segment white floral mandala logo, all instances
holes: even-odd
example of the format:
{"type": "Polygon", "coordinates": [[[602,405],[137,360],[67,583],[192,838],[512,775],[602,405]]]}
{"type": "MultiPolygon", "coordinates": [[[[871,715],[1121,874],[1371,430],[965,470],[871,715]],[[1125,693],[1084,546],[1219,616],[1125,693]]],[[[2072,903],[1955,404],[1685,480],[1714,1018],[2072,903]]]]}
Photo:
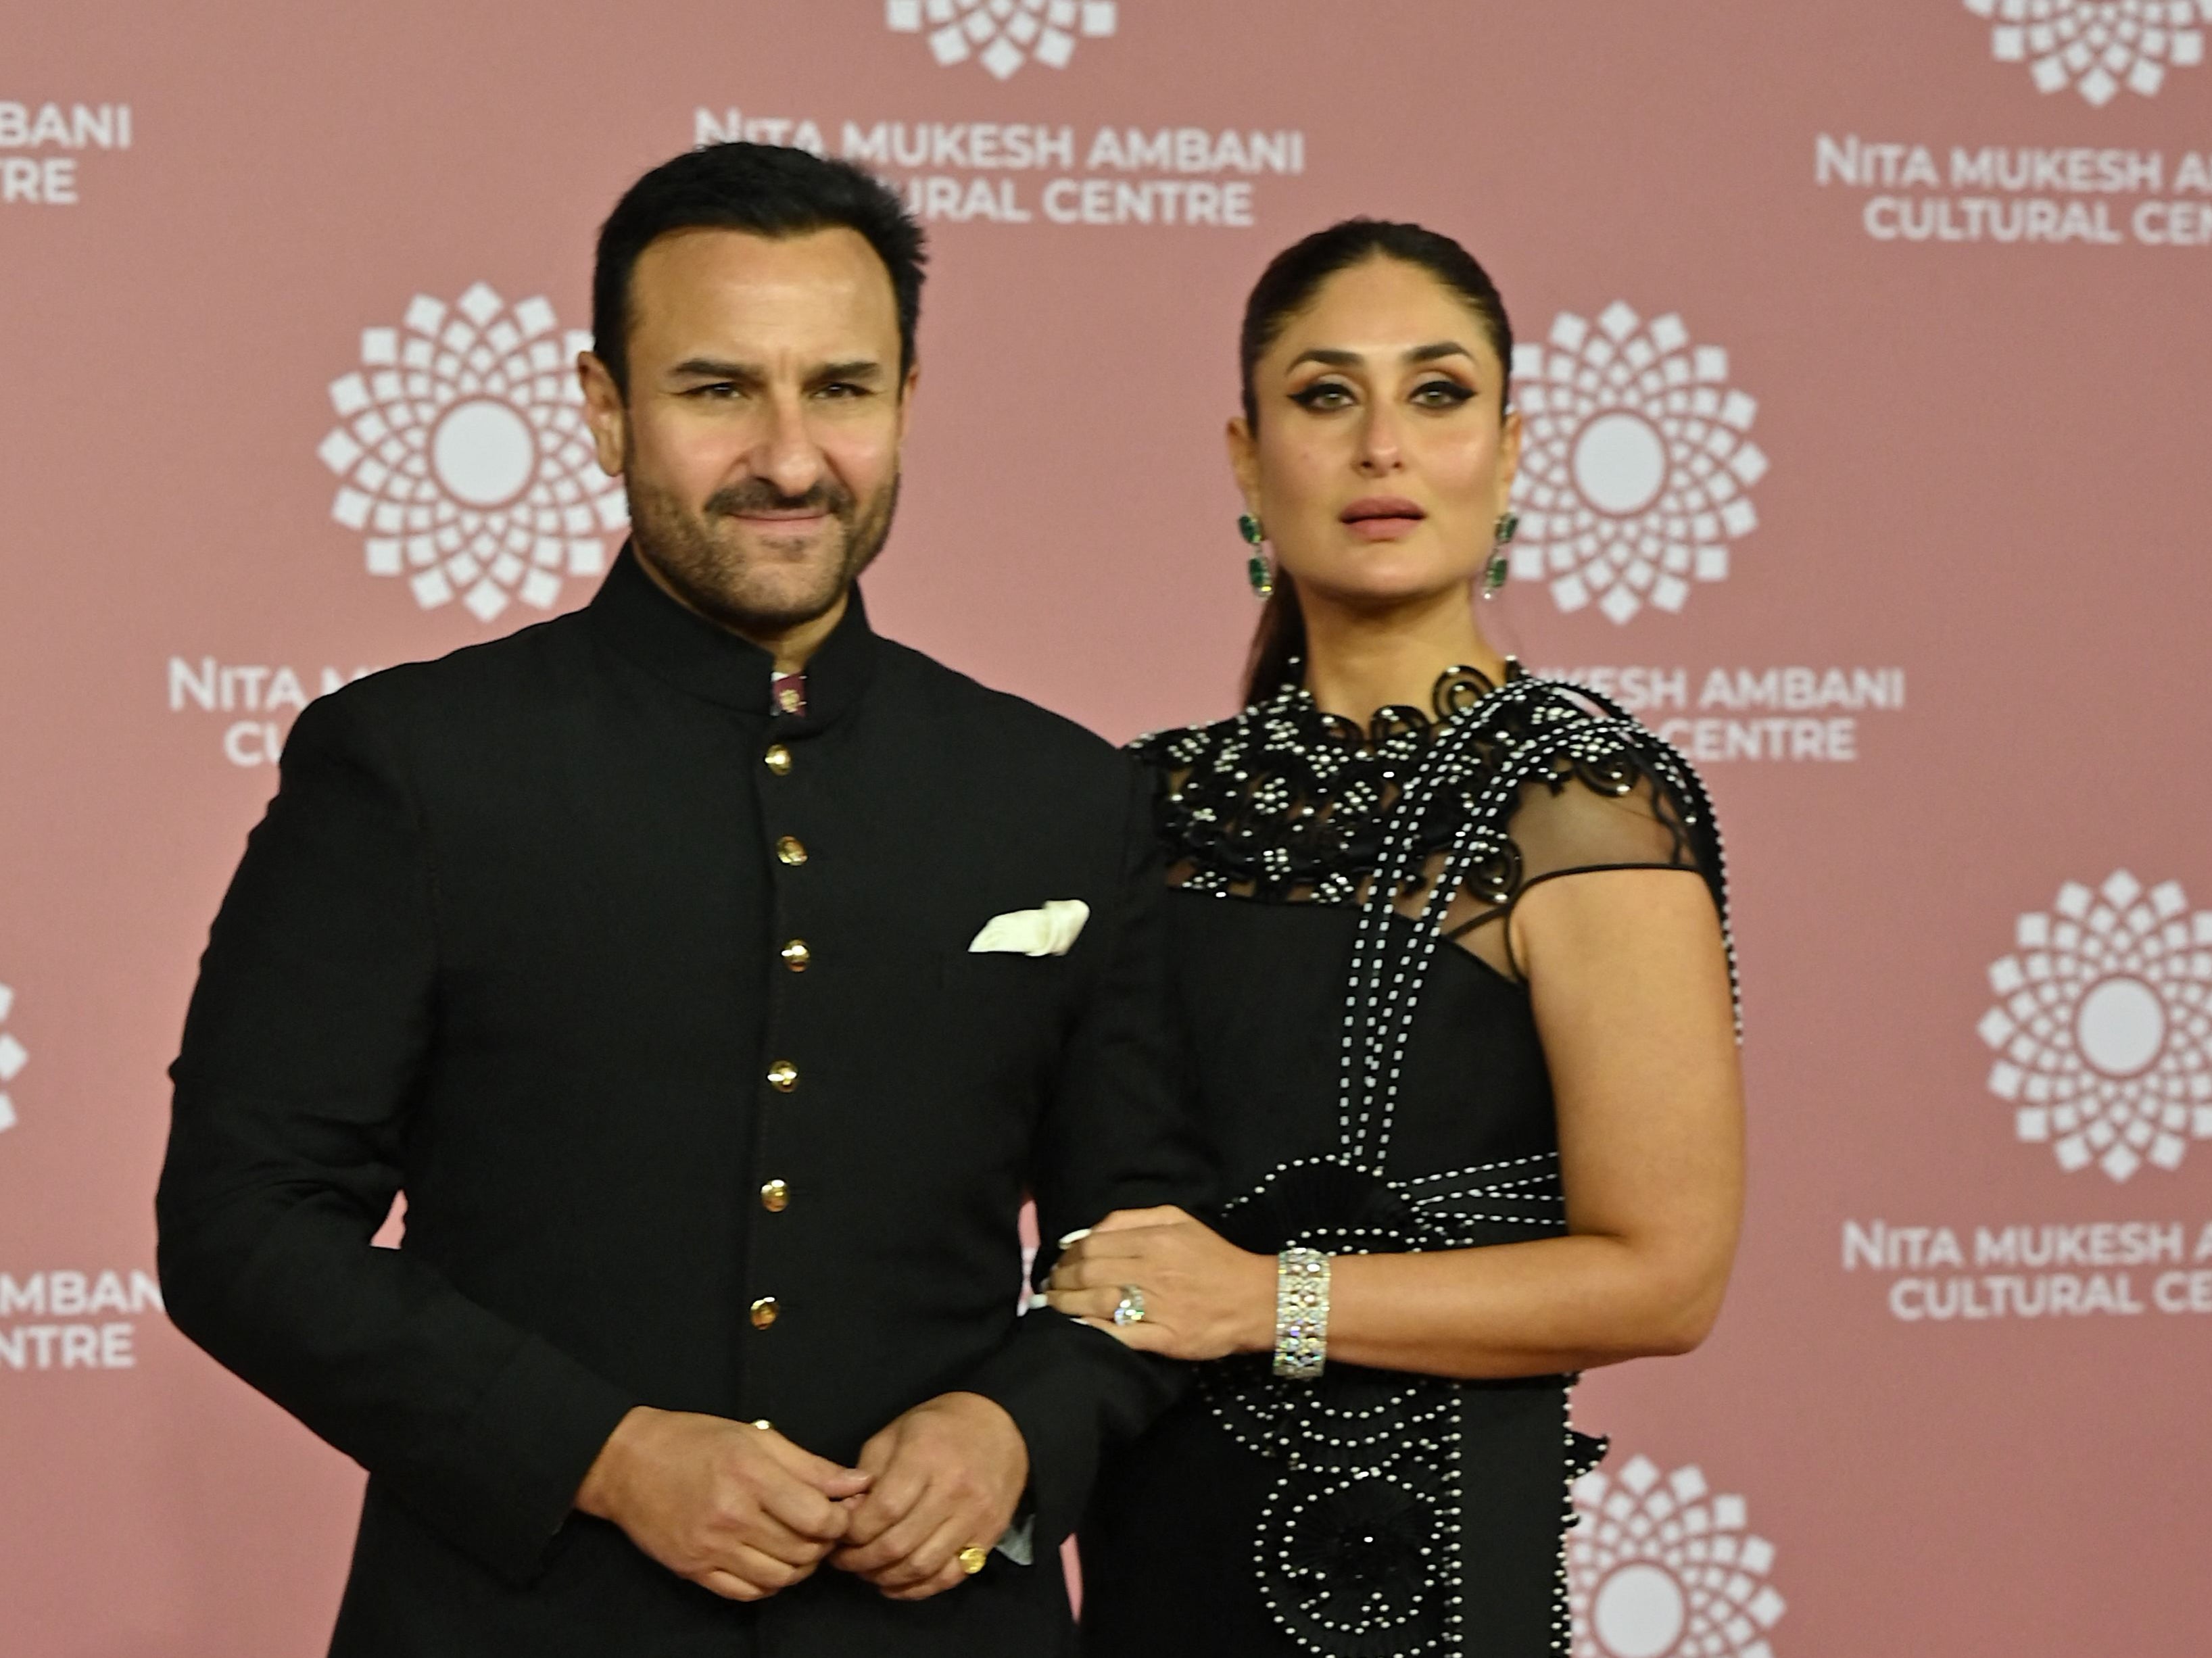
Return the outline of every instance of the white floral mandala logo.
{"type": "Polygon", "coordinates": [[[1547,343],[1515,349],[1516,400],[1525,422],[1519,487],[1522,528],[1512,555],[1515,575],[1548,580],[1558,608],[1571,613],[1592,600],[1616,623],[1626,623],[1648,603],[1670,613],[1682,608],[1692,580],[1718,581],[1729,573],[1729,542],[1750,532],[1758,521],[1747,492],[1768,470],[1765,455],[1746,437],[1758,410],[1754,398],[1729,386],[1728,353],[1716,345],[1693,345],[1680,316],[1672,313],[1645,322],[1626,303],[1614,302],[1593,324],[1571,313],[1558,316],[1547,343]]]}
{"type": "Polygon", "coordinates": [[[2169,67],[2194,67],[2204,60],[2204,32],[2197,26],[2212,19],[2212,0],[1964,0],[1969,12],[1992,21],[1992,55],[2001,62],[2029,64],[2035,85],[2046,94],[2072,87],[2093,106],[2108,104],[2123,87],[2146,98],[2160,91],[2169,67]]]}
{"type": "Polygon", "coordinates": [[[1772,1544],[1747,1531],[1747,1505],[1740,1496],[1712,1495],[1699,1468],[1686,1466],[1664,1477],[1652,1461],[1638,1455],[1613,1479],[1600,1470],[1583,1475],[1571,1488],[1577,1525],[1568,1533],[1568,1575],[1574,1658],[1774,1658],[1765,1636],[1786,1609],[1783,1598],[1765,1580],[1777,1554],[1772,1544]]]}
{"type": "Polygon", "coordinates": [[[884,0],[888,27],[896,33],[926,33],[938,64],[949,67],[975,58],[995,77],[1006,81],[1031,59],[1054,69],[1066,67],[1079,39],[1114,36],[1118,27],[1118,7],[1114,0],[884,0]]]}
{"type": "Polygon", "coordinates": [[[2015,926],[2017,950],[1990,966],[1990,983],[2001,1000],[1979,1022],[1979,1035],[1998,1055],[1987,1080],[1990,1092],[2015,1105],[2015,1132],[2022,1142],[2051,1144],[2060,1167],[2071,1174],[2095,1163],[2115,1181],[2128,1180],[2146,1162],[2169,1171],[2180,1166],[2189,1139],[2212,1139],[2212,912],[2191,912],[2181,884],[2171,881],[2148,891],[2123,870],[2094,891],[2075,882],[2063,885],[2051,912],[2023,914],[2015,926]]]}
{"type": "Polygon", "coordinates": [[[341,422],[319,446],[321,459],[342,478],[331,513],[343,526],[364,532],[367,567],[374,575],[406,575],[417,603],[428,610],[456,598],[484,623],[495,619],[513,596],[541,610],[557,602],[564,578],[600,575],[608,566],[605,536],[623,525],[627,512],[620,485],[598,471],[572,363],[589,335],[559,331],[552,308],[542,297],[509,304],[481,282],[452,304],[419,295],[409,306],[403,327],[370,327],[362,333],[360,367],[331,383],[330,397],[341,422]]]}
{"type": "MultiPolygon", "coordinates": [[[[12,1033],[0,1028],[0,1133],[15,1127],[18,1118],[6,1089],[23,1069],[30,1056],[23,1045],[12,1033]]],[[[14,993],[8,986],[0,983],[0,1025],[3,1025],[13,1008],[14,993]]]]}

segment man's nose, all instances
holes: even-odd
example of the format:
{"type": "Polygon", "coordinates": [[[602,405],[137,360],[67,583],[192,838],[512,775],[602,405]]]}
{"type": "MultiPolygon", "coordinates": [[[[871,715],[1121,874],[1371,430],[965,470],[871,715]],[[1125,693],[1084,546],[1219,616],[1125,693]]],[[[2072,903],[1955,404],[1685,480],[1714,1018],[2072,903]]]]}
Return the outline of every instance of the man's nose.
{"type": "Polygon", "coordinates": [[[823,452],[809,428],[803,401],[795,397],[775,398],[769,406],[768,421],[748,461],[754,475],[770,481],[787,498],[802,495],[819,483],[826,469],[823,452]]]}

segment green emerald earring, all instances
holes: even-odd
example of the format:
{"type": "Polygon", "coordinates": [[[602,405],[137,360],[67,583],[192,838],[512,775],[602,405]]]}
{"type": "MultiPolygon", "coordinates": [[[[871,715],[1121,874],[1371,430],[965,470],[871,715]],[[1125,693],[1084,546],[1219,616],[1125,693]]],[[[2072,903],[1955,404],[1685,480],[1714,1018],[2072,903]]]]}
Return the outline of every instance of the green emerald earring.
{"type": "Polygon", "coordinates": [[[1273,597],[1275,588],[1274,573],[1268,561],[1259,550],[1266,539],[1263,526],[1255,515],[1248,513],[1239,515],[1238,526],[1243,539],[1252,550],[1248,562],[1248,580],[1256,597],[1264,601],[1273,597]]]}
{"type": "Polygon", "coordinates": [[[1491,599],[1504,586],[1509,575],[1509,562],[1504,549],[1515,539],[1520,524],[1517,513],[1509,511],[1499,516],[1495,525],[1493,547],[1485,568],[1482,582],[1482,598],[1491,599]]]}

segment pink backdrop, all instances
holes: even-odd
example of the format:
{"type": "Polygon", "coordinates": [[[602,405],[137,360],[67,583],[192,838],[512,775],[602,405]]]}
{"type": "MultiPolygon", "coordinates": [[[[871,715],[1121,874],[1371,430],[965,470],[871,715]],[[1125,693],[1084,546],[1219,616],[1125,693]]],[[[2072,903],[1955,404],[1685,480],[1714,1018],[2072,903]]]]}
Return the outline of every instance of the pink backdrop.
{"type": "Polygon", "coordinates": [[[934,218],[923,391],[900,526],[870,597],[886,630],[1116,737],[1225,710],[1251,612],[1220,444],[1241,294],[1279,246],[1354,210],[1419,218],[1463,237],[1492,266],[1525,340],[1531,532],[1496,625],[1530,665],[1611,678],[1703,759],[1729,829],[1747,1000],[1755,1183],[1729,1313],[1701,1353],[1592,1377],[1578,1410],[1617,1449],[1584,1488],[1574,1572],[1584,1658],[1955,1652],[2190,1658],[2203,1650],[2204,1370],[2212,1340],[2212,880],[2203,701],[2212,162],[2212,0],[1867,0],[1820,8],[1744,0],[655,0],[642,5],[114,3],[15,9],[0,56],[0,1651],[76,1658],[319,1652],[343,1576],[359,1473],[183,1342],[149,1288],[169,1060],[207,921],[274,777],[266,753],[323,677],[441,653],[587,598],[592,499],[555,500],[573,410],[529,380],[470,381],[469,339],[410,370],[404,349],[475,313],[496,359],[585,326],[591,234],[635,173],[736,120],[760,135],[877,144],[934,218]],[[418,566],[374,515],[412,457],[419,503],[520,531],[518,565],[437,548],[418,566]],[[422,406],[417,446],[372,422],[393,396],[422,406]],[[423,380],[377,391],[380,353],[423,380]]]}

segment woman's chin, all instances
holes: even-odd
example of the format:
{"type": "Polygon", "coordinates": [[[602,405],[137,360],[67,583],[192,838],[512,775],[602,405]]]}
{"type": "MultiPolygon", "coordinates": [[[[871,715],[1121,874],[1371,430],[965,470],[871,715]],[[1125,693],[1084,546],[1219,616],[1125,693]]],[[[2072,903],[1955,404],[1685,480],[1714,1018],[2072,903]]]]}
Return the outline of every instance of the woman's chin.
{"type": "Polygon", "coordinates": [[[1468,598],[1479,570],[1440,569],[1425,562],[1419,568],[1391,568],[1377,560],[1355,570],[1334,570],[1311,576],[1296,574],[1301,597],[1361,611],[1389,610],[1468,598]]]}

